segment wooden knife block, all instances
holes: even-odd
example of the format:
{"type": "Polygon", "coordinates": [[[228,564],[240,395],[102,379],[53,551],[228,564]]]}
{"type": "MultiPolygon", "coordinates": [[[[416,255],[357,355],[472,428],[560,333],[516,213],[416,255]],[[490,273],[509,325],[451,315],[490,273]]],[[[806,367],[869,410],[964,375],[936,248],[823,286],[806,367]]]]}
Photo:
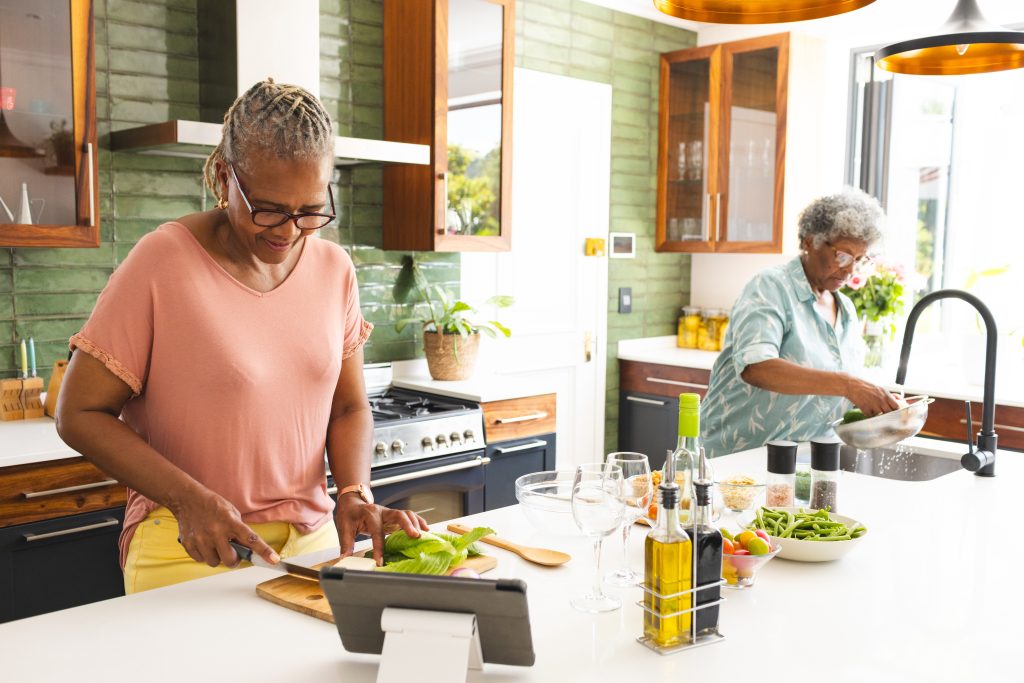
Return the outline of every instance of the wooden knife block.
{"type": "Polygon", "coordinates": [[[57,360],[54,364],[52,373],[50,377],[45,404],[45,414],[51,417],[55,417],[56,405],[63,379],[68,363],[66,360],[57,360]]]}
{"type": "Polygon", "coordinates": [[[43,381],[41,377],[32,377],[22,380],[22,399],[24,410],[24,418],[29,419],[40,418],[44,417],[44,407],[40,399],[40,395],[43,387],[43,381]]]}
{"type": "Polygon", "coordinates": [[[8,379],[4,380],[0,380],[0,418],[5,421],[18,420],[24,419],[25,415],[22,396],[23,380],[19,379],[8,379]]]}

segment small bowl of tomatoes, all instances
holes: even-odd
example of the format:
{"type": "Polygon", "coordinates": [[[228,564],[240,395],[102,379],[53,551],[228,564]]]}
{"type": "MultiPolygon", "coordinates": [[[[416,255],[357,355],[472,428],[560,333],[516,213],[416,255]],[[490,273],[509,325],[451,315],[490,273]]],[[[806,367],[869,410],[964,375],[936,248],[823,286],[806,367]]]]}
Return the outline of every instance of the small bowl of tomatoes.
{"type": "Polygon", "coordinates": [[[722,575],[728,587],[736,589],[744,589],[753,586],[757,572],[781,551],[781,545],[773,542],[766,532],[745,530],[733,535],[723,529],[723,558],[722,575]]]}

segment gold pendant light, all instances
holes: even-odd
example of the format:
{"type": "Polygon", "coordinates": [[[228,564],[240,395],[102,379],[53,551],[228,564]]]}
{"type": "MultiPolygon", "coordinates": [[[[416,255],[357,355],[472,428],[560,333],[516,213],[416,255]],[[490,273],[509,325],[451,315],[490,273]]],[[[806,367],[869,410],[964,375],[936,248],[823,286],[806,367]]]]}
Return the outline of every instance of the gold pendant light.
{"type": "Polygon", "coordinates": [[[655,7],[661,12],[680,19],[723,24],[764,24],[801,21],[831,16],[855,10],[871,4],[875,0],[654,0],[655,7]]]}
{"type": "Polygon", "coordinates": [[[975,0],[959,0],[948,21],[939,29],[937,34],[896,43],[880,49],[875,54],[876,66],[891,72],[918,75],[959,75],[992,72],[1024,67],[1024,32],[1015,31],[988,22],[981,13],[975,0]]]}

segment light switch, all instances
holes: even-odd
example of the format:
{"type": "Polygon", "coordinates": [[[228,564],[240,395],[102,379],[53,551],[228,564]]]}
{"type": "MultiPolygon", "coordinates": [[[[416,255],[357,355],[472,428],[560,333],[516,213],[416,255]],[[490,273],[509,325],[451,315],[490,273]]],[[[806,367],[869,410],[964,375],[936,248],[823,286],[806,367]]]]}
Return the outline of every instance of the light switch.
{"type": "Polygon", "coordinates": [[[631,288],[627,287],[619,287],[618,312],[621,313],[631,313],[632,304],[631,293],[631,288]]]}

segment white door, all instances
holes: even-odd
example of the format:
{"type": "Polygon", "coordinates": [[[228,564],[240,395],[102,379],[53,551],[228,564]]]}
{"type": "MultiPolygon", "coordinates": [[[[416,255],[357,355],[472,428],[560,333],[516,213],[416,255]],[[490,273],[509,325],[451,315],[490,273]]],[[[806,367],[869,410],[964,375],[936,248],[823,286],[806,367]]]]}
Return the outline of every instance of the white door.
{"type": "Polygon", "coordinates": [[[463,253],[461,274],[463,297],[478,303],[493,293],[514,295],[516,305],[497,314],[513,331],[511,339],[486,340],[480,358],[494,373],[531,377],[557,391],[557,466],[563,468],[603,458],[607,305],[607,259],[583,255],[586,237],[608,238],[611,116],[612,87],[608,85],[517,68],[514,72],[512,208],[512,251],[499,254],[463,253]]]}

